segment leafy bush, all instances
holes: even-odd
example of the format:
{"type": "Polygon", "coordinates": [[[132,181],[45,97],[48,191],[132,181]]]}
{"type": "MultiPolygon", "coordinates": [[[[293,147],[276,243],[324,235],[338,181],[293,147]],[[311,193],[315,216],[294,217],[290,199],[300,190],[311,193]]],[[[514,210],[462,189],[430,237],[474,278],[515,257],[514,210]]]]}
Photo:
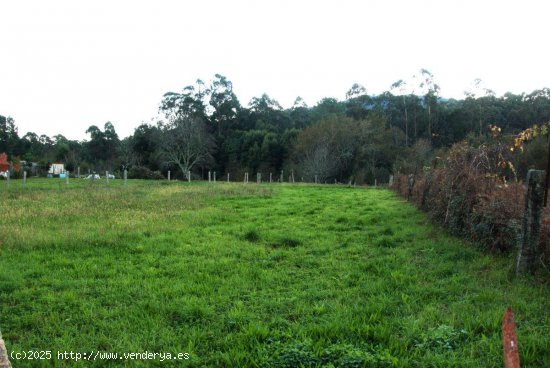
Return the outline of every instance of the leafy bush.
{"type": "Polygon", "coordinates": [[[131,168],[130,169],[128,173],[128,178],[133,179],[143,179],[160,180],[165,178],[161,173],[160,171],[153,171],[146,167],[139,166],[135,166],[131,168]]]}

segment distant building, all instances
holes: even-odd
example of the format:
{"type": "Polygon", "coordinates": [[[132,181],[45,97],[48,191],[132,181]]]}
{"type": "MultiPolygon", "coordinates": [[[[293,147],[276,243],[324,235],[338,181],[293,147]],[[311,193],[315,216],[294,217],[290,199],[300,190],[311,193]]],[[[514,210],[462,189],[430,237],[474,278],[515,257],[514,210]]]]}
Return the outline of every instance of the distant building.
{"type": "Polygon", "coordinates": [[[65,171],[64,164],[60,163],[52,163],[50,167],[48,173],[48,174],[57,175],[64,173],[65,173],[65,171]]]}

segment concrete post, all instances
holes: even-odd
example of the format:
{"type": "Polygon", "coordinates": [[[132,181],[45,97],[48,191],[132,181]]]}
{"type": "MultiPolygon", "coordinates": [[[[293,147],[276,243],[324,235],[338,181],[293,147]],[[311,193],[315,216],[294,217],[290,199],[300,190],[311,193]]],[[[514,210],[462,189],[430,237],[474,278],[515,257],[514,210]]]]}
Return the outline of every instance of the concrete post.
{"type": "Polygon", "coordinates": [[[230,181],[230,173],[227,173],[227,183],[231,182],[230,181]]]}
{"type": "Polygon", "coordinates": [[[188,181],[190,184],[191,180],[191,173],[189,169],[188,173],[187,178],[188,176],[188,181]]]}
{"type": "Polygon", "coordinates": [[[213,181],[215,184],[216,180],[216,172],[213,172],[213,181]]]}
{"type": "Polygon", "coordinates": [[[124,173],[124,185],[127,185],[127,171],[125,168],[124,173]]]}
{"type": "Polygon", "coordinates": [[[393,175],[390,175],[389,180],[388,186],[390,187],[394,186],[393,185],[394,178],[393,175]]]}
{"type": "Polygon", "coordinates": [[[172,171],[168,170],[167,177],[168,181],[171,181],[171,172],[172,171]]]}
{"type": "Polygon", "coordinates": [[[80,167],[78,167],[77,170],[77,178],[80,178],[80,167]]]}
{"type": "Polygon", "coordinates": [[[107,171],[105,172],[106,178],[106,182],[108,185],[109,181],[109,172],[107,171]]]}
{"type": "Polygon", "coordinates": [[[210,184],[211,180],[211,171],[208,171],[208,181],[210,184]]]}
{"type": "Polygon", "coordinates": [[[270,171],[269,181],[270,185],[272,182],[272,174],[270,171]]]}
{"type": "Polygon", "coordinates": [[[66,171],[65,176],[65,184],[67,185],[69,184],[69,180],[70,172],[68,171],[66,171]]]}
{"type": "Polygon", "coordinates": [[[408,191],[407,200],[409,201],[412,197],[412,191],[415,183],[415,179],[413,174],[409,174],[407,184],[408,182],[408,191]]]}
{"type": "Polygon", "coordinates": [[[522,237],[517,262],[516,273],[520,274],[528,272],[535,272],[541,251],[540,246],[541,217],[544,195],[544,170],[529,170],[527,176],[527,193],[525,199],[525,207],[522,230],[522,237]]]}
{"type": "Polygon", "coordinates": [[[23,187],[26,187],[27,177],[27,173],[25,170],[23,173],[23,187]]]}

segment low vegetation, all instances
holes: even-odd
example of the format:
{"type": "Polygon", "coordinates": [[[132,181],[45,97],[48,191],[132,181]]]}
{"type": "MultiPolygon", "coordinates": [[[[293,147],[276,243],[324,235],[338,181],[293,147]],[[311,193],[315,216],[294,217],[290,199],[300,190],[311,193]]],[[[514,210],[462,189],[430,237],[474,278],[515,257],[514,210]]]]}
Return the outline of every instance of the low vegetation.
{"type": "MultiPolygon", "coordinates": [[[[20,181],[13,180],[8,191],[2,183],[0,210],[0,326],[9,351],[28,350],[138,352],[189,352],[187,367],[502,367],[501,317],[508,305],[516,312],[522,367],[537,367],[550,365],[549,286],[535,277],[514,278],[513,258],[486,254],[429,223],[427,216],[389,191],[383,189],[340,186],[227,184],[214,184],[130,180],[128,187],[119,182],[72,180],[68,186],[58,179],[34,179],[23,189],[20,181]]],[[[106,361],[79,362],[53,360],[44,365],[114,367],[120,362],[106,361]]],[[[15,367],[37,366],[31,361],[12,361],[15,367]]],[[[131,366],[152,366],[152,361],[132,361],[131,366]]],[[[157,360],[153,365],[170,366],[157,360]]]]}

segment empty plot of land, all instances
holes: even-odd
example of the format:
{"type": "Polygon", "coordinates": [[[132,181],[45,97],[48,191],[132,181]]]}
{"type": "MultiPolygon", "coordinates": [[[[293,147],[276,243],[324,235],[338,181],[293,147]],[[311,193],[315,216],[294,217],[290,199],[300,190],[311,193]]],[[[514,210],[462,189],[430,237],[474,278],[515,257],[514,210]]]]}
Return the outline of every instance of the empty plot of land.
{"type": "MultiPolygon", "coordinates": [[[[130,181],[128,185],[74,180],[68,186],[53,180],[34,180],[21,188],[14,180],[9,191],[2,188],[0,235],[0,328],[9,351],[43,350],[85,352],[152,352],[189,353],[189,359],[177,363],[184,366],[351,367],[502,366],[500,324],[505,307],[512,306],[516,314],[523,367],[550,365],[550,287],[533,279],[514,279],[512,259],[487,255],[430,225],[425,216],[387,190],[307,185],[201,184],[130,181]]],[[[167,362],[138,360],[127,363],[133,366],[166,366],[167,362]]],[[[85,361],[82,366],[116,366],[120,361],[85,361]]],[[[11,361],[15,367],[36,366],[36,362],[25,360],[11,361]]],[[[75,362],[53,358],[48,365],[67,366],[75,362]]]]}

